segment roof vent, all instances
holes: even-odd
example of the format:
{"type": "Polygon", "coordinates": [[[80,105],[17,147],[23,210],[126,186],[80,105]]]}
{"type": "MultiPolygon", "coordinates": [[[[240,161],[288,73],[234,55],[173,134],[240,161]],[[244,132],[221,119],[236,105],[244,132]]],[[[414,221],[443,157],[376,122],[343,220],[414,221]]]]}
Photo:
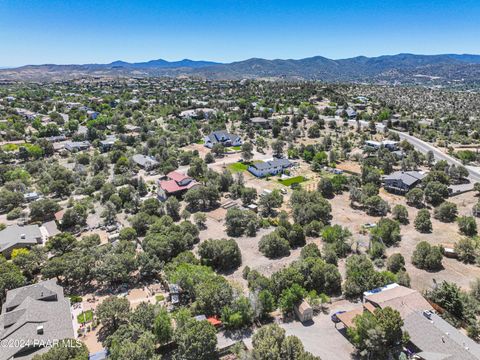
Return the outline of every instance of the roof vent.
{"type": "Polygon", "coordinates": [[[22,239],[26,239],[26,234],[21,234],[20,237],[22,239]]]}
{"type": "Polygon", "coordinates": [[[38,327],[37,325],[36,331],[37,329],[37,334],[41,335],[44,334],[44,329],[43,325],[39,325],[38,327]]]}

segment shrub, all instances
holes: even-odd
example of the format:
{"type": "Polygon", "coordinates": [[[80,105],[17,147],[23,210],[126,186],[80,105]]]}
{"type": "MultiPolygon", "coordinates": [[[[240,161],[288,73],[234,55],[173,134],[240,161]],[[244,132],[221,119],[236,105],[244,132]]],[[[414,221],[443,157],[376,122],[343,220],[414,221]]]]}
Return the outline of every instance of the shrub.
{"type": "Polygon", "coordinates": [[[414,225],[417,230],[422,233],[428,233],[432,231],[432,224],[430,218],[430,214],[428,210],[426,209],[422,209],[418,211],[418,212],[414,222],[414,225]]]}
{"type": "Polygon", "coordinates": [[[422,189],[418,188],[415,188],[411,190],[406,194],[406,200],[408,205],[413,206],[419,208],[423,206],[424,197],[424,193],[422,189]]]}
{"type": "Polygon", "coordinates": [[[458,212],[456,204],[454,204],[450,202],[445,201],[437,207],[435,208],[434,213],[434,218],[440,221],[445,222],[453,222],[457,216],[458,212]]]}
{"type": "Polygon", "coordinates": [[[404,268],[405,264],[405,260],[403,256],[399,253],[394,253],[388,258],[387,263],[387,269],[393,273],[397,273],[404,268]]]}
{"type": "Polygon", "coordinates": [[[431,246],[427,241],[423,241],[418,243],[413,253],[412,258],[412,263],[418,268],[428,270],[438,270],[442,268],[442,256],[443,258],[441,247],[437,246],[431,246]]]}
{"type": "Polygon", "coordinates": [[[321,253],[318,247],[315,243],[310,243],[303,247],[301,251],[300,256],[303,259],[305,259],[309,257],[316,257],[321,258],[321,253]]]}
{"type": "Polygon", "coordinates": [[[379,196],[377,195],[373,195],[375,196],[368,197],[364,202],[364,204],[367,214],[374,216],[384,216],[390,211],[390,207],[388,203],[379,196]]]}
{"type": "Polygon", "coordinates": [[[397,243],[401,240],[400,227],[397,221],[386,218],[382,218],[377,224],[371,231],[372,237],[373,239],[382,243],[386,246],[391,246],[397,243]]]}
{"type": "Polygon", "coordinates": [[[461,233],[467,236],[473,236],[477,234],[477,226],[475,218],[471,216],[462,216],[457,218],[457,221],[460,233],[461,233]]]}
{"type": "Polygon", "coordinates": [[[404,224],[408,224],[409,221],[408,216],[408,211],[406,207],[402,205],[398,204],[394,206],[392,211],[393,219],[397,220],[400,223],[406,225],[404,224]]]}
{"type": "Polygon", "coordinates": [[[468,238],[464,238],[460,240],[455,244],[454,248],[459,260],[468,263],[474,263],[477,255],[477,246],[476,242],[472,239],[468,238]]]}
{"type": "Polygon", "coordinates": [[[277,258],[290,255],[290,246],[288,240],[282,237],[276,232],[271,233],[263,236],[259,243],[259,249],[261,253],[265,256],[269,258],[277,258]]]}

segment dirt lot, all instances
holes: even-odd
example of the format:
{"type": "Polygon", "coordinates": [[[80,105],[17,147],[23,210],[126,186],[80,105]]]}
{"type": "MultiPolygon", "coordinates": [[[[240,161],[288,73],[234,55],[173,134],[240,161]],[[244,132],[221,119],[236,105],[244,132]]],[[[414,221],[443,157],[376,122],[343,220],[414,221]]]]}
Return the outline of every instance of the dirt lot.
{"type": "MultiPolygon", "coordinates": [[[[381,190],[380,194],[392,207],[396,204],[406,205],[409,212],[410,224],[401,226],[402,240],[398,246],[387,249],[387,256],[399,251],[406,259],[406,268],[411,278],[411,287],[420,291],[431,288],[433,281],[440,282],[444,280],[456,283],[464,289],[468,289],[471,281],[475,278],[480,276],[480,269],[474,265],[465,264],[453,259],[443,258],[444,269],[437,272],[429,272],[418,269],[411,264],[411,256],[417,244],[424,240],[434,245],[455,243],[461,238],[456,223],[444,223],[432,218],[433,231],[429,234],[422,234],[415,230],[413,223],[418,210],[407,205],[403,196],[397,196],[381,190]]],[[[332,206],[332,224],[338,224],[348,228],[353,233],[352,239],[359,243],[361,249],[367,247],[369,242],[368,235],[361,234],[362,225],[369,223],[376,223],[380,218],[367,215],[364,211],[352,209],[349,204],[349,195],[346,191],[343,195],[338,195],[330,201],[332,206]]],[[[478,200],[471,192],[448,199],[458,205],[459,215],[469,215],[472,207],[478,200]]],[[[340,261],[339,266],[340,271],[344,276],[344,261],[340,261]]],[[[480,224],[477,218],[477,224],[480,229],[480,224]]]]}
{"type": "MultiPolygon", "coordinates": [[[[246,286],[246,282],[242,277],[242,271],[245,266],[249,266],[250,268],[258,271],[263,274],[268,276],[299,258],[301,249],[292,250],[290,256],[279,259],[269,259],[262,255],[258,249],[258,243],[263,235],[273,231],[273,227],[268,229],[260,229],[256,237],[240,237],[235,239],[242,253],[242,265],[234,272],[225,276],[230,279],[241,283],[246,286]]],[[[208,218],[206,223],[207,229],[200,232],[200,242],[210,238],[218,239],[223,238],[229,238],[226,233],[224,226],[219,226],[219,223],[212,219],[208,218]]],[[[318,245],[319,240],[310,239],[309,241],[315,241],[318,245]]]]}
{"type": "MultiPolygon", "coordinates": [[[[388,249],[387,254],[398,252],[402,253],[406,260],[406,268],[411,278],[411,284],[413,288],[421,291],[429,288],[433,285],[433,281],[440,282],[444,280],[456,283],[464,289],[468,289],[471,281],[475,278],[480,276],[480,269],[474,265],[464,264],[454,259],[444,258],[443,261],[444,269],[437,272],[429,272],[415,268],[410,261],[413,252],[418,242],[425,240],[432,244],[452,244],[459,240],[462,236],[458,233],[458,227],[456,223],[443,223],[431,217],[433,230],[431,234],[422,234],[415,230],[413,223],[418,210],[411,207],[407,207],[409,212],[410,224],[401,227],[402,240],[397,248],[388,249]]],[[[477,201],[472,192],[449,198],[448,200],[458,205],[459,215],[470,215],[470,211],[472,207],[477,201]]],[[[405,205],[405,201],[403,197],[395,196],[390,194],[386,195],[381,194],[392,204],[400,203],[405,205]],[[395,200],[388,199],[389,196],[394,198],[395,200]]],[[[477,218],[477,226],[480,225],[477,218]]]]}

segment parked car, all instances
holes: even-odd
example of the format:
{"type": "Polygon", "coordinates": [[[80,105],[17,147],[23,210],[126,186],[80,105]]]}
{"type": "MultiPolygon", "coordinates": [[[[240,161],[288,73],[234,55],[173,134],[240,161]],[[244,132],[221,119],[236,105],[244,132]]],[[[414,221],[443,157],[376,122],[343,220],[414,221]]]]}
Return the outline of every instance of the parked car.
{"type": "Polygon", "coordinates": [[[331,320],[335,323],[339,323],[340,321],[340,320],[337,315],[347,312],[345,311],[339,311],[335,312],[332,316],[331,314],[331,320]]]}

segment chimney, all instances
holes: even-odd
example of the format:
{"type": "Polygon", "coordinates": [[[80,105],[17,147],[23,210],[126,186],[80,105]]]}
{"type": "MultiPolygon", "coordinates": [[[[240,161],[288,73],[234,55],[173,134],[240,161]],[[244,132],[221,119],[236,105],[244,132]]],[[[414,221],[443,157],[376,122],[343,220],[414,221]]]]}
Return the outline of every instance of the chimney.
{"type": "Polygon", "coordinates": [[[26,239],[26,234],[21,234],[20,237],[22,239],[26,239]]]}

